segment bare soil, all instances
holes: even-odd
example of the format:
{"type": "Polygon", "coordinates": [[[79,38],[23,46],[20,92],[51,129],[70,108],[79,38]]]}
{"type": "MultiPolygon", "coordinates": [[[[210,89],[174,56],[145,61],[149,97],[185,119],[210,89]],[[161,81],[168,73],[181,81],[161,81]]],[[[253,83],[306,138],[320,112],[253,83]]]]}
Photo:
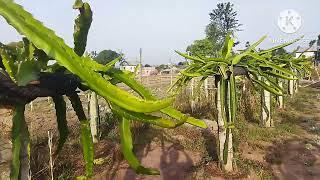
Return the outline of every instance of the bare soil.
{"type": "MultiPolygon", "coordinates": [[[[157,168],[161,171],[161,176],[145,176],[136,174],[122,158],[116,126],[105,125],[106,132],[101,141],[95,145],[95,159],[100,161],[95,164],[95,175],[93,179],[159,179],[163,180],[196,179],[272,179],[297,180],[304,179],[308,180],[319,179],[320,175],[320,105],[319,97],[320,90],[314,90],[302,87],[300,91],[293,99],[288,98],[285,110],[276,111],[274,118],[276,127],[267,131],[259,127],[255,122],[245,123],[245,129],[239,128],[240,134],[236,156],[237,157],[235,173],[231,174],[226,174],[220,170],[217,164],[215,134],[210,131],[206,131],[187,126],[183,126],[173,130],[163,130],[155,127],[139,128],[134,129],[135,139],[135,151],[142,164],[147,167],[157,168]]],[[[49,178],[47,167],[48,162],[47,131],[51,131],[58,137],[54,108],[45,100],[34,104],[36,111],[27,110],[26,117],[33,140],[32,153],[32,163],[33,179],[45,179],[49,178]]],[[[77,135],[78,134],[79,124],[73,111],[69,107],[68,116],[68,124],[72,132],[68,141],[60,155],[55,158],[55,177],[63,179],[73,178],[84,174],[84,164],[77,135]]],[[[8,137],[10,130],[11,115],[10,111],[0,109],[0,119],[1,133],[3,137],[8,137]]]]}

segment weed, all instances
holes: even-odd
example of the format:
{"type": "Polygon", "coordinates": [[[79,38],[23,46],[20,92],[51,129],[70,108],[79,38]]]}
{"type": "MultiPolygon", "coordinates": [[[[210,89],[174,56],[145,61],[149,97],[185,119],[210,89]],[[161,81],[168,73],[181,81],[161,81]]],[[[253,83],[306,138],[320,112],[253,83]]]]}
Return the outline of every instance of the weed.
{"type": "Polygon", "coordinates": [[[272,169],[269,168],[258,162],[252,161],[253,160],[244,159],[240,157],[236,157],[235,160],[236,166],[237,164],[238,169],[240,169],[244,172],[246,172],[246,174],[250,174],[251,170],[253,170],[258,177],[259,175],[259,178],[265,180],[274,179],[274,177],[272,173],[272,169]]]}

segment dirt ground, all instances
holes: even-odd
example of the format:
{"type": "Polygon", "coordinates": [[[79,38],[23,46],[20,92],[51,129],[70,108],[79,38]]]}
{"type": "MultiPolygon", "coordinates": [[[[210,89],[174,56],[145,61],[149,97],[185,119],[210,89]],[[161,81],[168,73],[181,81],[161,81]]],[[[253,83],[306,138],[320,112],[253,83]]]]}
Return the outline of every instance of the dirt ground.
{"type": "MultiPolygon", "coordinates": [[[[165,130],[153,127],[139,127],[134,130],[135,138],[135,151],[142,164],[147,167],[157,168],[161,171],[161,176],[145,176],[136,174],[123,159],[121,154],[117,129],[117,122],[105,123],[104,132],[101,136],[101,141],[95,145],[95,175],[93,179],[153,179],[169,180],[200,179],[261,179],[308,180],[319,179],[320,173],[320,90],[301,88],[299,93],[293,98],[286,98],[286,108],[282,110],[276,110],[274,115],[275,127],[270,129],[261,128],[256,122],[239,121],[238,133],[239,137],[235,141],[237,146],[235,174],[226,174],[220,171],[217,164],[215,136],[214,132],[187,126],[183,126],[172,130],[165,130]]],[[[48,153],[46,134],[48,129],[57,135],[56,124],[54,116],[54,108],[46,102],[35,104],[36,112],[28,110],[26,115],[33,141],[32,152],[32,161],[33,179],[48,179],[47,171],[48,153]]],[[[70,107],[68,112],[69,126],[73,132],[62,152],[55,160],[55,176],[59,179],[71,179],[84,173],[84,163],[82,159],[81,150],[77,136],[79,123],[70,107]]],[[[10,130],[10,112],[0,110],[2,134],[8,134],[10,130]]]]}
{"type": "MultiPolygon", "coordinates": [[[[240,150],[242,158],[258,163],[262,167],[266,168],[271,174],[273,178],[278,179],[296,180],[305,179],[319,179],[320,175],[320,111],[319,90],[309,89],[303,89],[293,98],[288,98],[287,103],[286,101],[287,107],[283,110],[277,111],[275,119],[278,126],[284,126],[274,130],[275,137],[266,135],[267,139],[258,137],[248,141],[248,143],[243,143],[240,150]]],[[[263,130],[260,135],[261,136],[265,135],[263,130]]]]}
{"type": "MultiPolygon", "coordinates": [[[[49,131],[55,134],[57,133],[57,124],[55,114],[55,110],[54,105],[50,99],[48,102],[47,98],[39,98],[34,101],[33,108],[29,105],[26,106],[25,117],[29,130],[32,141],[37,141],[43,138],[47,138],[47,132],[49,131]]],[[[0,126],[2,129],[1,135],[10,135],[10,128],[12,125],[11,116],[12,118],[12,111],[5,109],[0,109],[0,116],[1,120],[0,122],[0,126]]],[[[79,124],[74,111],[69,103],[67,107],[68,109],[67,114],[68,124],[69,128],[74,129],[72,128],[77,128],[79,124]]]]}

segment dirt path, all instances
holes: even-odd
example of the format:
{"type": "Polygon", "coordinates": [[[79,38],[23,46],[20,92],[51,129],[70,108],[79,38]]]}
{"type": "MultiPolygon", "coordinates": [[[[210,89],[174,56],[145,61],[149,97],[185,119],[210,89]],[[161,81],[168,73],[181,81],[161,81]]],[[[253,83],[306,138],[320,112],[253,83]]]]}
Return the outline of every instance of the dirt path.
{"type": "Polygon", "coordinates": [[[302,91],[304,92],[298,94],[295,100],[293,100],[291,108],[293,109],[287,108],[290,110],[295,111],[297,118],[297,125],[301,127],[304,131],[300,133],[295,137],[291,137],[283,142],[277,143],[271,148],[269,150],[271,151],[266,156],[267,159],[271,164],[272,169],[276,178],[281,179],[293,180],[297,179],[298,180],[302,179],[311,180],[320,179],[320,97],[320,91],[312,89],[306,89],[302,91]]]}
{"type": "Polygon", "coordinates": [[[305,141],[298,139],[297,140],[293,139],[288,141],[283,144],[279,144],[271,150],[271,154],[267,155],[268,160],[271,164],[272,169],[276,178],[279,179],[296,180],[300,180],[304,179],[309,180],[315,179],[313,180],[319,179],[320,175],[320,149],[319,145],[311,144],[307,141],[305,141]]]}
{"type": "MultiPolygon", "coordinates": [[[[160,175],[156,176],[140,175],[134,172],[129,166],[125,160],[118,164],[113,164],[112,168],[107,168],[102,173],[98,173],[93,179],[98,180],[194,180],[194,179],[198,180],[208,179],[221,180],[225,179],[223,172],[221,172],[217,166],[216,161],[212,161],[204,162],[203,158],[207,156],[197,150],[187,150],[184,146],[179,143],[185,141],[188,137],[180,135],[177,136],[173,136],[174,141],[153,141],[150,143],[142,147],[144,148],[139,147],[136,153],[137,156],[143,166],[157,169],[160,171],[160,175]]],[[[231,177],[235,176],[238,177],[237,173],[231,176],[231,177]]],[[[195,141],[197,140],[192,138],[194,137],[189,137],[195,141]]],[[[212,136],[205,138],[213,138],[212,136]]],[[[206,148],[203,145],[202,148],[206,148]]]]}
{"type": "Polygon", "coordinates": [[[178,144],[173,143],[171,144],[164,144],[160,146],[155,143],[151,143],[137,153],[137,156],[145,167],[150,167],[155,168],[160,170],[161,176],[148,176],[138,175],[130,168],[126,162],[122,162],[116,170],[110,171],[106,171],[94,177],[94,179],[101,179],[105,180],[110,179],[122,179],[131,180],[136,179],[151,180],[183,180],[188,179],[188,172],[193,166],[201,161],[201,153],[184,150],[184,147],[178,144]]]}

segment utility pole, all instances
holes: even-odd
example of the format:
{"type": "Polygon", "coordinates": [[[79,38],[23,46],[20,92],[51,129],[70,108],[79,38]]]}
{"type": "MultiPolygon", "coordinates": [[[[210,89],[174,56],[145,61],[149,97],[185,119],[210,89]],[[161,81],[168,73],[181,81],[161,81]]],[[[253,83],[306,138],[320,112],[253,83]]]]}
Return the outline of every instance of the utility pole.
{"type": "Polygon", "coordinates": [[[140,81],[142,85],[142,49],[141,47],[139,51],[139,55],[140,69],[140,81]]]}
{"type": "Polygon", "coordinates": [[[173,83],[173,69],[171,56],[169,60],[170,74],[170,85],[174,84],[173,83]]]}

